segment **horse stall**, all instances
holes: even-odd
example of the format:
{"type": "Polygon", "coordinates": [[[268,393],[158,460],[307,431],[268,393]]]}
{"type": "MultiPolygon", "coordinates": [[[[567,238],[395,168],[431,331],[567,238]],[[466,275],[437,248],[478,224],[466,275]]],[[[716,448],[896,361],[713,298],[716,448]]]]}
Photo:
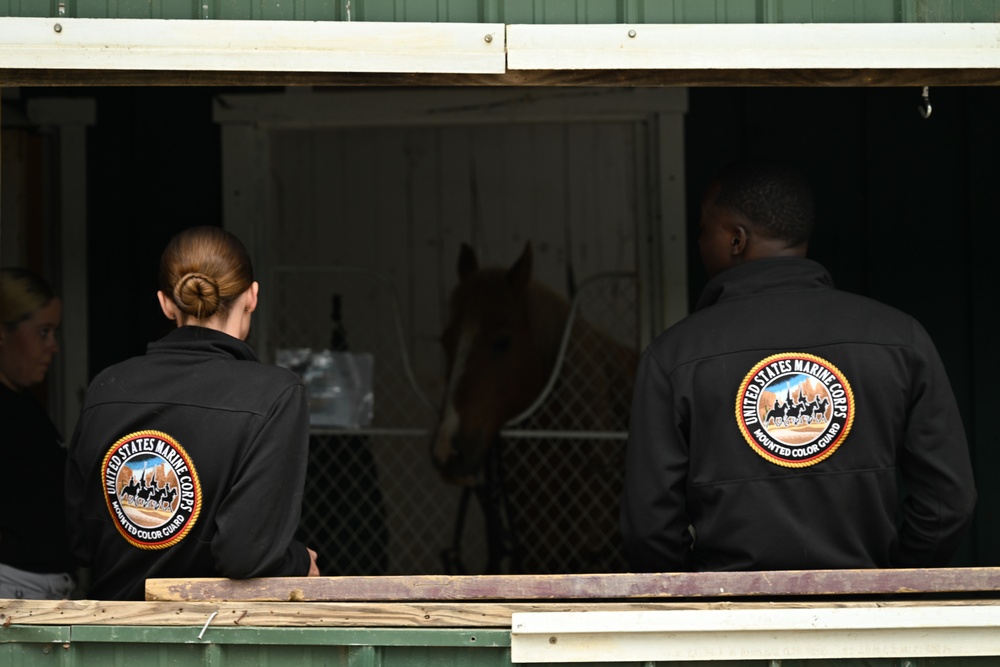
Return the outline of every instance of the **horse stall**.
{"type": "MultiPolygon", "coordinates": [[[[663,290],[651,290],[653,265],[667,264],[680,277],[685,265],[681,163],[684,90],[582,89],[559,91],[486,90],[289,92],[219,96],[213,114],[223,129],[226,226],[247,240],[265,287],[252,342],[268,358],[300,370],[312,392],[313,432],[301,538],[320,552],[324,573],[337,575],[614,572],[625,566],[617,540],[617,516],[629,400],[638,350],[664,322],[663,290]],[[432,440],[443,441],[450,409],[477,442],[460,472],[435,469],[432,440]],[[518,272],[526,288],[499,293],[478,279],[492,270],[518,272]],[[449,377],[461,329],[478,328],[462,362],[466,377],[449,377]],[[463,405],[444,406],[451,385],[462,383],[463,405]],[[661,218],[670,240],[657,232],[661,218]]],[[[670,317],[681,315],[685,282],[670,283],[670,317]]]]}
{"type": "MultiPolygon", "coordinates": [[[[87,181],[116,181],[86,167],[83,130],[111,112],[86,100],[134,86],[161,88],[164,107],[175,87],[211,87],[211,125],[185,146],[220,140],[222,223],[248,243],[263,288],[250,342],[265,360],[295,369],[310,387],[314,418],[301,538],[320,552],[324,577],[250,580],[149,580],[144,602],[0,600],[0,665],[296,665],[733,664],[767,665],[986,666],[1000,660],[997,560],[994,489],[983,484],[973,567],[912,570],[633,574],[624,571],[616,521],[630,364],[656,333],[686,314],[696,274],[689,266],[697,185],[711,161],[753,147],[733,126],[770,148],[788,117],[773,110],[791,97],[754,88],[913,88],[906,111],[947,119],[944,86],[995,87],[1000,81],[996,3],[899,0],[768,2],[429,2],[425,0],[231,3],[78,2],[0,4],[0,84],[26,90],[26,125],[43,125],[61,174],[38,200],[57,209],[49,252],[74,303],[66,318],[73,348],[54,406],[70,431],[85,372],[88,322],[103,304],[87,302],[87,277],[122,271],[99,242],[88,253],[87,181]],[[707,119],[738,118],[732,125],[699,129],[689,144],[691,88],[717,88],[701,104],[737,102],[707,119]],[[519,341],[524,328],[547,332],[540,356],[530,357],[519,341]],[[30,89],[92,86],[71,103],[30,89]]],[[[968,327],[934,322],[945,337],[944,356],[971,369],[957,393],[977,409],[971,418],[977,470],[987,476],[995,460],[996,316],[970,309],[968,327]]],[[[919,306],[946,314],[964,299],[995,303],[983,279],[929,305],[971,259],[970,276],[993,276],[988,248],[967,231],[925,241],[942,249],[945,267],[912,290],[919,306]]],[[[891,236],[922,237],[884,224],[869,235],[839,234],[832,245],[847,265],[866,253],[864,266],[846,271],[848,287],[877,287],[921,271],[891,236]]],[[[855,125],[815,124],[810,135],[856,148],[856,138],[897,112],[860,94],[851,107],[832,106],[825,118],[863,120],[855,125]]],[[[128,184],[148,187],[125,226],[130,243],[164,188],[139,167],[162,159],[135,148],[129,135],[128,184]]],[[[995,163],[994,138],[971,136],[996,122],[984,104],[944,128],[971,127],[966,144],[938,134],[935,145],[957,145],[981,164],[995,163]]],[[[4,161],[3,258],[11,259],[10,219],[31,233],[34,218],[9,214],[12,168],[4,161]]],[[[859,196],[879,214],[897,213],[870,180],[857,179],[859,196]]],[[[861,169],[891,173],[887,142],[862,152],[861,169]]],[[[993,229],[996,198],[985,193],[968,206],[984,229],[993,229]]],[[[197,170],[183,172],[184,192],[207,193],[216,183],[197,170]]],[[[208,195],[195,200],[177,225],[216,212],[208,195]]],[[[965,187],[991,194],[995,171],[979,170],[965,187]]],[[[138,314],[132,326],[101,334],[148,336],[138,314]]],[[[192,130],[188,117],[164,115],[168,126],[192,130]]],[[[160,251],[129,244],[130,258],[160,251]]],[[[936,172],[961,172],[947,161],[936,172]]],[[[929,147],[912,139],[914,156],[929,147]]]]}

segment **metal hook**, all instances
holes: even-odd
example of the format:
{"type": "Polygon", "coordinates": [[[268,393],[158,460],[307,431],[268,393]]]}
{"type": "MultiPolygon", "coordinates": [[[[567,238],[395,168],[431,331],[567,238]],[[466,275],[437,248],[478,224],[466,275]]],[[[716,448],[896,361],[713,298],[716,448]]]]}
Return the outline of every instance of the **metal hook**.
{"type": "Polygon", "coordinates": [[[929,98],[929,86],[924,86],[922,93],[922,101],[918,109],[921,116],[925,119],[929,119],[932,113],[932,107],[929,98]]]}

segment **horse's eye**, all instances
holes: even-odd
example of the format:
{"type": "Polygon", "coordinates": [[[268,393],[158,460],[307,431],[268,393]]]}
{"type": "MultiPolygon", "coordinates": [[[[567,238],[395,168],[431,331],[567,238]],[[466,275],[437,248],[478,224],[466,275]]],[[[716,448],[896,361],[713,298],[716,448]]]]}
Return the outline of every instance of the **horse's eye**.
{"type": "Polygon", "coordinates": [[[505,353],[510,349],[512,341],[510,334],[502,334],[493,339],[491,346],[492,350],[495,354],[501,354],[505,353]]]}

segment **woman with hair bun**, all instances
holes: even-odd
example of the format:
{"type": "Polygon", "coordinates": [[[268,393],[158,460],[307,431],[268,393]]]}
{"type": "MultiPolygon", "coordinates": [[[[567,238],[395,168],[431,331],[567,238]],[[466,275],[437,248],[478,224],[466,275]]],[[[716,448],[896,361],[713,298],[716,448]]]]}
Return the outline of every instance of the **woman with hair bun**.
{"type": "Polygon", "coordinates": [[[58,347],[56,334],[61,322],[62,303],[47,281],[24,268],[0,269],[0,507],[5,508],[0,514],[0,598],[63,599],[70,596],[75,583],[67,572],[73,569],[66,544],[61,479],[66,457],[60,434],[47,413],[27,389],[43,382],[58,347]]]}
{"type": "Polygon", "coordinates": [[[70,449],[66,480],[68,521],[74,553],[92,572],[88,598],[143,600],[146,578],[303,576],[318,574],[316,554],[293,538],[298,527],[307,461],[309,417],[306,394],[300,379],[289,370],[260,363],[246,341],[259,292],[246,249],[236,237],[218,227],[196,227],[180,233],[169,244],[161,257],[158,298],[164,316],[176,322],[177,328],[148,346],[146,354],[107,368],[92,381],[70,449]]]}

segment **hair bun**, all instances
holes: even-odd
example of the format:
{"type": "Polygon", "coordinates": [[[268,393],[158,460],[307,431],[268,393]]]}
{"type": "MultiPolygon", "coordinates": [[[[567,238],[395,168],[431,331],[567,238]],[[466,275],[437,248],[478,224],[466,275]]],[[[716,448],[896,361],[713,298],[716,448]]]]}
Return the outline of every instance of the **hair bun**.
{"type": "Polygon", "coordinates": [[[183,312],[200,320],[211,317],[220,307],[220,293],[218,285],[214,279],[202,273],[187,273],[180,278],[175,285],[173,293],[174,301],[183,312]]]}

